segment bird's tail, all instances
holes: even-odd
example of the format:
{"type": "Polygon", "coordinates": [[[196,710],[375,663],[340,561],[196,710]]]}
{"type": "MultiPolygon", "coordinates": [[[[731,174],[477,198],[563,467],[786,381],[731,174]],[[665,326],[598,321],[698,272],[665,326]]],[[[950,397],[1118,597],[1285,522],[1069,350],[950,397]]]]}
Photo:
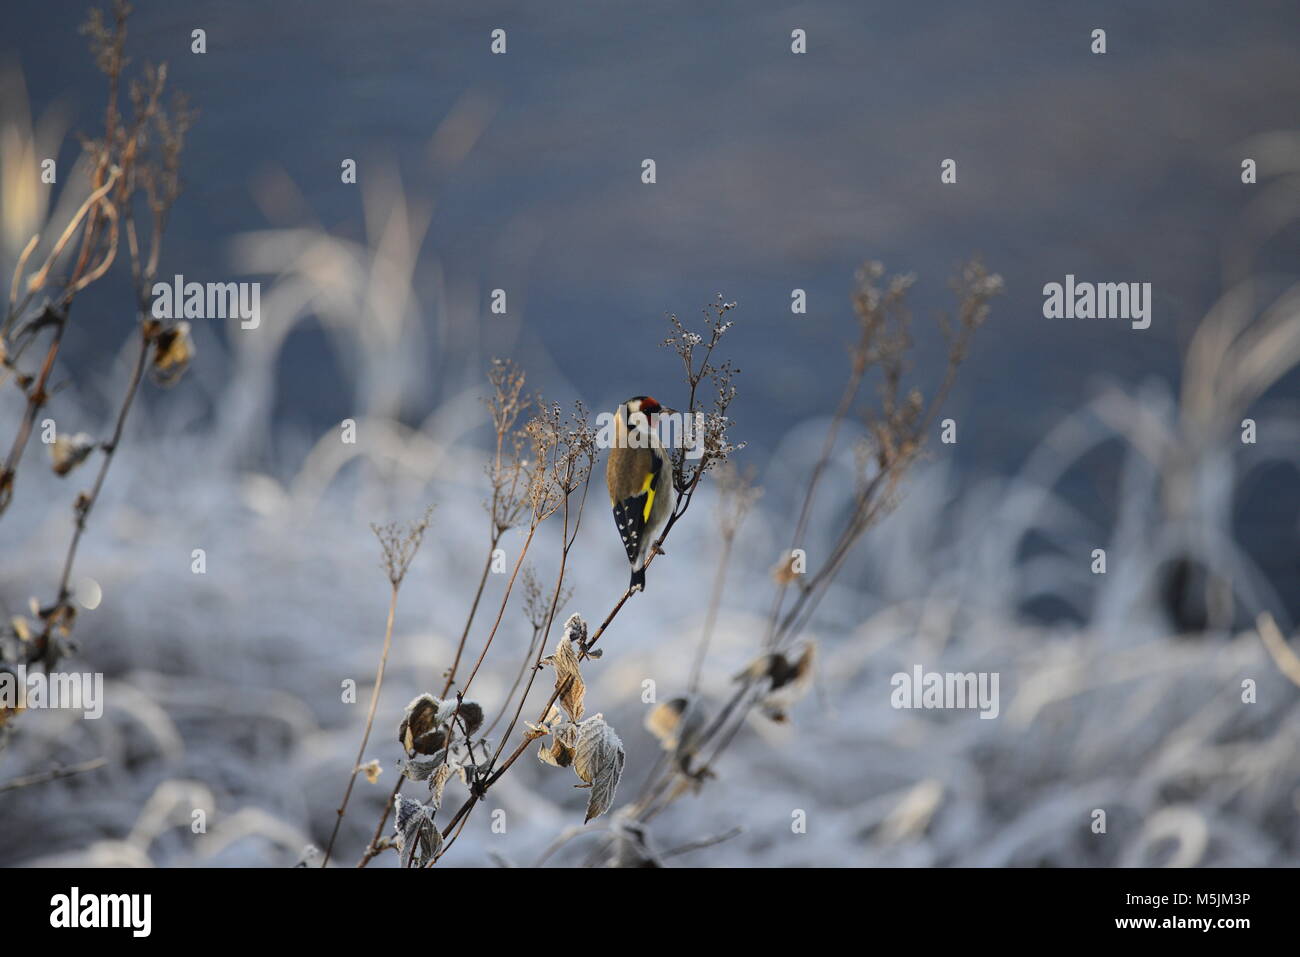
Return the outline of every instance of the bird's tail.
{"type": "Polygon", "coordinates": [[[630,593],[644,590],[645,584],[645,571],[644,566],[632,570],[629,588],[630,593]]]}

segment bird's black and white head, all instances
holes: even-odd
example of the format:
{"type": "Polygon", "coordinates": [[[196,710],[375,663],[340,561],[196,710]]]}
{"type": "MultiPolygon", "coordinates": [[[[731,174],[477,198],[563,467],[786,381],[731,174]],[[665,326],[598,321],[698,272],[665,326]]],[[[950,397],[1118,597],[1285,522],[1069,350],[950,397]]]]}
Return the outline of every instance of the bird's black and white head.
{"type": "Polygon", "coordinates": [[[659,402],[650,396],[636,396],[625,401],[620,408],[620,416],[629,431],[634,432],[649,433],[653,431],[653,416],[661,412],[662,408],[659,402]]]}

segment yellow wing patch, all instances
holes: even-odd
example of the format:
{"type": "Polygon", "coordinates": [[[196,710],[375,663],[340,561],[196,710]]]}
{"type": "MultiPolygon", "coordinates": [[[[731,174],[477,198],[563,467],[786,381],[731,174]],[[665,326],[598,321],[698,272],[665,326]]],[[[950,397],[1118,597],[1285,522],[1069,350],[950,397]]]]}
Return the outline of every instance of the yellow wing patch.
{"type": "Polygon", "coordinates": [[[648,523],[653,505],[655,494],[655,490],[651,487],[657,473],[652,473],[647,475],[640,492],[647,493],[647,497],[643,512],[643,523],[648,523]]]}

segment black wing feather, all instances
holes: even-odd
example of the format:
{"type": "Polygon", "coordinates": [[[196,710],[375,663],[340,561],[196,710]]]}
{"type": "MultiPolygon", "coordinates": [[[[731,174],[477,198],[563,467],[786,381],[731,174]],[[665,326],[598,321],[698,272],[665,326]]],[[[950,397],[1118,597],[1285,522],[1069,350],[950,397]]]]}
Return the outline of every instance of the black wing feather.
{"type": "Polygon", "coordinates": [[[639,551],[641,538],[644,528],[644,507],[647,497],[644,492],[614,504],[613,509],[616,524],[626,550],[629,562],[635,562],[639,551]]]}
{"type": "MultiPolygon", "coordinates": [[[[649,495],[645,492],[641,492],[613,504],[613,510],[617,526],[630,562],[635,563],[640,550],[642,538],[645,528],[645,508],[649,495]]],[[[649,488],[657,493],[659,484],[663,459],[656,451],[654,457],[654,471],[649,488]]]]}

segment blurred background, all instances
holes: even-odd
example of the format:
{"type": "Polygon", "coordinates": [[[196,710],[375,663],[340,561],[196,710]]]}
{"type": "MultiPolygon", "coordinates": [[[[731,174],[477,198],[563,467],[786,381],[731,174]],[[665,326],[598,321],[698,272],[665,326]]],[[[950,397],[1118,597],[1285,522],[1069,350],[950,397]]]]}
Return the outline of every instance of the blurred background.
{"type": "MultiPolygon", "coordinates": [[[[104,755],[101,770],[0,795],[0,862],[284,866],[327,838],[361,731],[389,596],[369,522],[412,519],[436,502],[434,524],[404,588],[371,751],[385,769],[377,785],[360,780],[337,848],[341,864],[358,857],[392,788],[401,708],[416,693],[440,689],[483,560],[486,369],[494,356],[515,358],[547,399],[606,411],[633,393],[683,401],[666,313],[692,317],[718,293],[738,303],[726,348],[742,371],[732,417],[765,494],[742,527],[701,691],[717,702],[758,649],[776,561],[847,371],[853,269],[869,258],[917,275],[915,380],[930,389],[942,374],[943,346],[928,317],[952,303],[945,283],[972,252],[1006,280],[944,410],[959,424],[956,445],[932,444],[888,519],[866,536],[808,631],[820,646],[816,688],[784,727],[754,718],[707,787],[655,821],[655,844],[668,849],[741,826],[741,835],[671,861],[699,865],[1272,865],[1300,863],[1300,700],[1254,629],[1266,611],[1289,638],[1300,609],[1300,319],[1295,281],[1300,210],[1299,16],[1293,3],[856,3],[616,4],[248,2],[138,3],[127,47],[135,60],[168,61],[171,81],[201,112],[182,161],[185,190],[171,217],[160,273],[202,282],[261,281],[262,327],[195,320],[195,363],[176,389],[144,388],[79,555],[78,572],[102,586],[103,603],[78,619],[76,668],[107,674],[105,718],[31,711],[6,728],[0,780],[104,755]],[[892,710],[889,677],[920,662],[927,670],[1000,672],[1002,716],[892,710]],[[1153,284],[1153,324],[1043,319],[1041,287],[1070,273],[1082,280],[1153,284]],[[344,678],[359,682],[361,708],[338,700],[344,678]],[[210,808],[207,834],[189,832],[193,807],[210,808]],[[807,290],[808,315],[790,315],[793,288],[807,290]],[[1093,808],[1108,809],[1108,834],[1089,831],[1093,808]],[[344,418],[359,422],[356,446],[337,439],[344,418]],[[807,30],[808,54],[790,54],[793,28],[807,30]],[[1108,549],[1107,575],[1088,571],[1096,547],[1108,549]],[[1241,183],[1243,158],[1258,161],[1259,184],[1241,183]],[[357,160],[358,185],[340,183],[342,160],[357,160]],[[939,183],[943,159],[957,159],[957,184],[939,183]],[[494,28],[507,30],[507,54],[489,54],[494,28]],[[1107,54],[1090,53],[1092,29],[1107,30],[1107,54]],[[791,810],[808,812],[807,834],[790,833],[791,810]],[[1258,422],[1257,444],[1239,441],[1245,416],[1258,422]],[[189,52],[194,28],[207,31],[207,54],[189,52]],[[506,316],[488,309],[495,288],[508,293],[506,316]],[[207,574],[191,574],[192,549],[206,550],[207,574]],[[1242,704],[1242,680],[1257,681],[1258,702],[1242,704]],[[657,183],[640,182],[644,158],[656,160],[657,183]]],[[[76,133],[96,133],[104,86],[77,32],[86,2],[15,0],[0,45],[0,272],[6,284],[25,242],[85,198],[76,133]],[[39,159],[58,158],[58,185],[40,186],[39,159]]],[[[719,549],[708,484],[639,598],[629,603],[588,675],[588,700],[624,737],[629,798],[656,757],[639,694],[648,677],[668,696],[686,682],[719,549]]],[[[127,279],[118,274],[77,299],[49,412],[62,429],[106,435],[129,370],[134,322],[127,279]]],[[[0,526],[0,594],[6,618],[52,596],[83,472],[61,480],[34,446],[0,526]]],[[[502,835],[476,814],[444,864],[532,863],[582,815],[583,794],[529,756],[491,792],[511,824],[502,835]]],[[[598,490],[575,551],[570,612],[601,620],[625,586],[623,555],[598,490]]],[[[529,628],[514,599],[474,695],[491,709],[508,692],[529,628]]],[[[843,436],[806,548],[828,541],[853,491],[853,434],[843,436]]],[[[530,555],[544,580],[558,563],[558,532],[544,528],[530,555]]],[[[13,389],[0,402],[0,436],[14,434],[22,399],[13,389]]],[[[560,849],[550,863],[583,863],[591,837],[560,849]]],[[[485,602],[500,601],[504,576],[490,577],[485,602]]]]}

